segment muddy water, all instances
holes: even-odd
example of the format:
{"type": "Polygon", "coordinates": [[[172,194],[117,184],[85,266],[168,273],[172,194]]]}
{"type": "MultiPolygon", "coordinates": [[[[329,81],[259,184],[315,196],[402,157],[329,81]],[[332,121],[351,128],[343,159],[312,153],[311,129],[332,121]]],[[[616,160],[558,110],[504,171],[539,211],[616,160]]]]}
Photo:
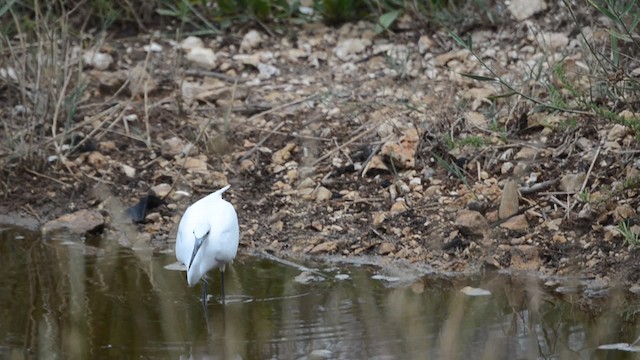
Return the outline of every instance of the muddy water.
{"type": "Polygon", "coordinates": [[[632,342],[640,332],[632,319],[638,308],[615,294],[610,294],[610,309],[594,315],[584,313],[570,297],[553,297],[538,290],[537,282],[500,276],[488,278],[445,280],[424,279],[400,284],[393,279],[374,277],[376,269],[364,267],[320,268],[319,280],[304,284],[295,281],[301,269],[265,259],[241,257],[226,274],[227,306],[220,305],[218,272],[211,275],[210,300],[206,313],[199,301],[200,288],[187,288],[184,273],[166,269],[174,261],[173,254],[155,255],[125,249],[99,238],[89,239],[58,238],[45,241],[23,230],[0,226],[0,359],[44,358],[48,359],[101,358],[245,359],[633,359],[637,353],[597,350],[597,346],[605,343],[632,342]],[[491,290],[491,296],[469,297],[459,291],[466,284],[491,290]]]}

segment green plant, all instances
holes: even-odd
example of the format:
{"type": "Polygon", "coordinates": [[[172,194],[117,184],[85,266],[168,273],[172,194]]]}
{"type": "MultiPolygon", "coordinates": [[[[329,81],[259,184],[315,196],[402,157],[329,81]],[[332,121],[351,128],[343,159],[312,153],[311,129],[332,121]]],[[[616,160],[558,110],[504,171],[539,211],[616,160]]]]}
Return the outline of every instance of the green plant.
{"type": "Polygon", "coordinates": [[[586,203],[590,203],[591,201],[591,196],[590,192],[584,190],[578,194],[578,198],[581,202],[586,203]]]}
{"type": "Polygon", "coordinates": [[[637,246],[640,242],[640,235],[632,231],[628,223],[625,219],[625,221],[618,222],[617,229],[623,237],[623,241],[625,245],[637,246]]]}

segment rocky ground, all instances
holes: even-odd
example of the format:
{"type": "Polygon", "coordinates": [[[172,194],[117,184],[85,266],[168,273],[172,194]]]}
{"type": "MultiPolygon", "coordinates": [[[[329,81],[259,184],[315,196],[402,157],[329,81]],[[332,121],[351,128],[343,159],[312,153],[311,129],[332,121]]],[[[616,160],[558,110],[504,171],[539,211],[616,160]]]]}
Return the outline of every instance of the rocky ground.
{"type": "MultiPolygon", "coordinates": [[[[12,221],[31,217],[49,235],[59,228],[106,224],[107,234],[127,246],[150,246],[156,251],[171,251],[180,214],[190,202],[229,183],[233,186],[224,196],[236,205],[241,225],[241,252],[264,251],[278,256],[341,257],[373,257],[383,264],[401,262],[439,273],[472,273],[490,268],[593,279],[602,284],[620,280],[631,285],[640,280],[637,250],[632,244],[638,208],[638,143],[632,128],[598,116],[571,97],[573,90],[592,94],[596,85],[614,87],[616,80],[597,78],[591,70],[593,59],[584,41],[603,47],[606,20],[584,13],[584,24],[576,25],[566,8],[552,4],[534,16],[518,14],[515,9],[502,9],[504,18],[498,26],[466,26],[463,35],[473,39],[473,53],[461,47],[446,31],[428,32],[409,16],[401,19],[393,33],[374,34],[372,24],[364,22],[333,28],[320,24],[306,24],[270,35],[265,29],[243,30],[237,35],[173,40],[156,34],[127,38],[108,38],[100,47],[76,52],[84,59],[83,79],[87,84],[72,122],[47,131],[68,137],[54,137],[38,146],[47,162],[34,167],[13,168],[4,148],[5,176],[1,206],[12,221]],[[568,112],[542,107],[521,95],[499,96],[513,92],[496,82],[480,81],[461,74],[501,77],[518,91],[546,103],[582,111],[568,112]],[[126,209],[142,199],[148,200],[148,210],[134,226],[126,209]],[[566,78],[562,85],[550,74],[561,68],[566,78]],[[569,102],[553,102],[556,87],[569,102]],[[163,200],[143,198],[151,190],[163,200]],[[621,235],[625,223],[629,238],[621,235]]],[[[3,116],[16,118],[22,110],[18,92],[5,75],[0,95],[4,100],[3,116]]],[[[635,110],[597,98],[601,105],[631,119],[635,110]]]]}

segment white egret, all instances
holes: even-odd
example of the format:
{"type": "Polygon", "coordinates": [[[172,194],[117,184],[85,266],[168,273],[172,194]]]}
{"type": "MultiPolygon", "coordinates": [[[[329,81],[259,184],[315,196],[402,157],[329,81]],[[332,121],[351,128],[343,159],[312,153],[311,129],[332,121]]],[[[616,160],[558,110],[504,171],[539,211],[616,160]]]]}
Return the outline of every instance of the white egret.
{"type": "Polygon", "coordinates": [[[231,263],[236,255],[239,242],[239,226],[236,212],[232,204],[222,199],[222,194],[229,189],[230,184],[221,189],[199,200],[187,208],[180,221],[176,241],[176,258],[187,267],[187,280],[190,287],[194,286],[199,280],[203,280],[202,302],[206,305],[207,287],[207,282],[204,276],[208,271],[217,267],[221,272],[221,288],[223,305],[225,301],[224,288],[224,275],[225,265],[231,263]]]}

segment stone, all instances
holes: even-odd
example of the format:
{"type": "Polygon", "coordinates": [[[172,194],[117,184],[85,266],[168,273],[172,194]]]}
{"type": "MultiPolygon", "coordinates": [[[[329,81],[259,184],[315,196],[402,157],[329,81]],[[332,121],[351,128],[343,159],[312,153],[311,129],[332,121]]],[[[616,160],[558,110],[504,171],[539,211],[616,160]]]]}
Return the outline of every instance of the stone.
{"type": "Polygon", "coordinates": [[[88,65],[93,67],[94,69],[103,71],[110,67],[114,60],[110,54],[97,51],[89,50],[83,54],[82,58],[84,63],[88,65]]]}
{"type": "Polygon", "coordinates": [[[538,13],[547,9],[547,3],[543,0],[512,0],[509,5],[508,9],[517,21],[521,21],[526,19],[538,13]]]}
{"type": "Polygon", "coordinates": [[[378,246],[378,254],[381,255],[387,255],[393,253],[395,250],[395,245],[386,241],[378,246]]]}
{"type": "Polygon", "coordinates": [[[309,251],[310,254],[315,254],[322,253],[333,252],[337,250],[337,241],[328,241],[316,245],[312,248],[309,251]]]}
{"type": "Polygon", "coordinates": [[[186,52],[188,52],[193,49],[196,48],[202,48],[204,47],[204,43],[202,39],[198,37],[194,36],[189,36],[183,40],[180,44],[180,48],[186,52]]]}
{"type": "Polygon", "coordinates": [[[480,213],[476,211],[470,210],[460,210],[454,223],[461,233],[465,235],[476,236],[484,236],[488,232],[489,228],[488,222],[484,216],[480,213]]]}
{"type": "Polygon", "coordinates": [[[499,208],[499,219],[506,219],[518,213],[519,207],[519,195],[517,183],[513,180],[509,180],[505,185],[502,193],[501,200],[499,208]]]}
{"type": "Polygon", "coordinates": [[[329,200],[332,198],[332,192],[324,186],[320,186],[316,191],[316,200],[317,202],[321,202],[329,200]]]}
{"type": "Polygon", "coordinates": [[[464,116],[465,120],[470,124],[474,125],[481,128],[485,128],[487,126],[488,122],[486,118],[482,113],[475,111],[469,111],[464,114],[464,116]]]}
{"type": "Polygon", "coordinates": [[[136,173],[136,169],[130,166],[125,164],[121,164],[121,169],[125,175],[126,176],[129,178],[134,178],[136,173]]]}
{"type": "Polygon", "coordinates": [[[579,192],[586,177],[586,173],[581,172],[574,174],[567,174],[561,177],[559,186],[560,190],[566,192],[571,193],[575,193],[579,192]]]}
{"type": "Polygon", "coordinates": [[[528,229],[529,225],[525,215],[523,214],[512,217],[500,224],[500,227],[508,230],[517,231],[522,231],[528,229]]]}
{"type": "Polygon", "coordinates": [[[42,226],[41,231],[44,237],[52,233],[63,232],[80,235],[99,230],[105,225],[105,219],[99,211],[83,209],[75,212],[64,215],[54,220],[48,222],[42,226]]]}
{"type": "Polygon", "coordinates": [[[535,246],[527,245],[517,245],[519,246],[514,246],[510,249],[511,259],[511,268],[515,270],[537,270],[541,264],[541,261],[539,255],[538,250],[535,246]]]}
{"type": "Polygon", "coordinates": [[[390,141],[384,144],[381,151],[381,155],[387,156],[396,168],[405,169],[411,169],[415,167],[416,153],[419,142],[419,136],[417,130],[412,128],[413,129],[408,129],[398,141],[390,141]]]}
{"type": "Polygon", "coordinates": [[[616,223],[630,218],[635,217],[636,213],[635,209],[631,206],[628,204],[621,204],[616,207],[613,212],[613,218],[616,223]]]}
{"type": "Polygon", "coordinates": [[[356,55],[364,51],[367,47],[371,45],[371,40],[367,39],[357,38],[351,38],[347,39],[341,40],[333,50],[336,57],[343,61],[349,61],[354,60],[356,55]]]}
{"type": "Polygon", "coordinates": [[[521,150],[516,153],[514,157],[515,160],[531,160],[537,157],[540,151],[539,149],[528,147],[524,146],[526,147],[521,148],[521,150]]]}
{"type": "Polygon", "coordinates": [[[393,203],[390,209],[390,213],[392,214],[401,213],[407,210],[407,206],[405,205],[404,201],[397,201],[393,203]]]}
{"type": "Polygon", "coordinates": [[[97,151],[93,151],[88,155],[87,159],[88,163],[95,167],[97,169],[102,169],[106,164],[108,160],[107,156],[106,156],[101,153],[97,151]]]}
{"type": "Polygon", "coordinates": [[[291,158],[292,154],[296,147],[296,143],[288,143],[281,149],[273,153],[272,158],[272,164],[277,165],[282,165],[288,161],[291,158]]]}
{"type": "Polygon", "coordinates": [[[428,35],[423,35],[419,38],[418,43],[418,49],[419,53],[423,55],[434,46],[434,43],[428,35]]]}
{"type": "Polygon", "coordinates": [[[196,157],[189,157],[185,159],[184,164],[184,168],[189,172],[203,174],[209,174],[207,167],[206,156],[202,155],[196,157]]]}
{"type": "Polygon", "coordinates": [[[212,49],[208,48],[200,47],[195,47],[190,50],[185,56],[186,60],[199,67],[208,70],[212,70],[216,68],[218,64],[217,59],[215,53],[212,49]]]}
{"type": "Polygon", "coordinates": [[[254,49],[258,47],[262,40],[261,34],[255,30],[251,30],[245,34],[242,40],[240,45],[240,49],[245,52],[249,52],[254,49]]]}
{"type": "Polygon", "coordinates": [[[366,165],[363,171],[363,176],[369,173],[372,177],[381,173],[391,173],[381,156],[375,154],[371,159],[366,165]]]}
{"type": "Polygon", "coordinates": [[[139,62],[134,68],[130,69],[127,76],[128,76],[129,83],[128,87],[129,91],[132,96],[144,96],[144,94],[149,94],[156,90],[157,86],[157,83],[151,74],[147,70],[144,62],[139,62]]]}
{"type": "Polygon", "coordinates": [[[607,140],[610,141],[617,141],[621,140],[628,134],[630,129],[626,126],[619,124],[615,124],[609,131],[607,135],[607,140]]]}
{"type": "Polygon", "coordinates": [[[385,212],[378,212],[373,215],[373,226],[377,228],[378,227],[387,219],[387,213],[385,212]]]}
{"type": "Polygon", "coordinates": [[[151,187],[151,189],[155,195],[161,198],[162,198],[166,197],[171,189],[172,188],[170,184],[166,183],[161,183],[151,187]]]}

